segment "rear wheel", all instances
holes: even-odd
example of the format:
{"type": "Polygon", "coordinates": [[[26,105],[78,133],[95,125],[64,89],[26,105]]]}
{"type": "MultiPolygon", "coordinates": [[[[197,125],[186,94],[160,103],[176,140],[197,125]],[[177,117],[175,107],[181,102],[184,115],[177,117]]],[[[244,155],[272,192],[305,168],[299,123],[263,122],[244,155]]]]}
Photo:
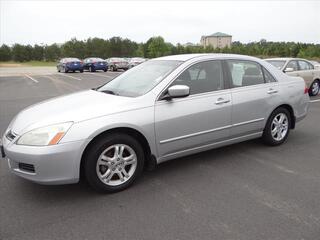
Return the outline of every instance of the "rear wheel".
{"type": "Polygon", "coordinates": [[[81,68],[80,73],[83,73],[83,70],[81,68]]]}
{"type": "Polygon", "coordinates": [[[105,72],[107,72],[107,69],[102,70],[105,72]]]}
{"type": "Polygon", "coordinates": [[[68,73],[68,70],[65,66],[64,69],[64,73],[68,73]]]}
{"type": "Polygon", "coordinates": [[[262,138],[265,143],[269,145],[274,146],[282,144],[287,138],[289,134],[291,123],[291,119],[289,111],[286,109],[281,107],[273,111],[268,120],[263,133],[263,137],[262,138]]]}
{"type": "Polygon", "coordinates": [[[315,80],[311,85],[310,89],[309,90],[309,94],[310,96],[314,96],[318,95],[320,89],[320,85],[319,80],[315,80]]]}
{"type": "Polygon", "coordinates": [[[118,133],[120,134],[112,134],[102,139],[97,140],[88,151],[84,159],[84,170],[86,178],[90,185],[95,189],[101,192],[107,192],[109,193],[123,190],[130,186],[141,173],[144,165],[144,152],[139,142],[129,135],[118,133]]]}
{"type": "Polygon", "coordinates": [[[95,70],[91,65],[89,68],[90,73],[91,72],[95,72],[95,70]]]}

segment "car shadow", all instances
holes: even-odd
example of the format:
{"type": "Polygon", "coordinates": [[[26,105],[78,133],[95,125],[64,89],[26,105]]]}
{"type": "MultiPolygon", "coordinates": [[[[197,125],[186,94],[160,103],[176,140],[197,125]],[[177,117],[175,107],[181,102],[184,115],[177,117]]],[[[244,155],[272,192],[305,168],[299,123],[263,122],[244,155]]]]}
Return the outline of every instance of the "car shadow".
{"type": "MultiPolygon", "coordinates": [[[[126,190],[118,193],[110,194],[105,194],[97,192],[89,186],[89,185],[83,178],[78,184],[60,185],[41,185],[21,179],[17,177],[16,181],[16,185],[19,185],[19,194],[24,195],[32,195],[34,199],[41,201],[45,201],[54,199],[55,203],[61,201],[66,202],[71,201],[75,201],[75,199],[90,199],[103,196],[102,195],[108,196],[115,195],[119,195],[128,191],[132,192],[136,189],[143,189],[145,185],[155,180],[165,178],[169,175],[174,175],[195,167],[201,164],[210,165],[213,167],[217,168],[222,165],[226,165],[226,161],[238,161],[242,158],[234,159],[234,155],[243,151],[243,149],[250,148],[261,148],[265,147],[259,139],[258,139],[219,148],[188,156],[175,159],[158,165],[154,170],[150,171],[145,170],[140,178],[138,178],[133,186],[126,190]]],[[[197,170],[195,168],[195,175],[197,170]]]]}

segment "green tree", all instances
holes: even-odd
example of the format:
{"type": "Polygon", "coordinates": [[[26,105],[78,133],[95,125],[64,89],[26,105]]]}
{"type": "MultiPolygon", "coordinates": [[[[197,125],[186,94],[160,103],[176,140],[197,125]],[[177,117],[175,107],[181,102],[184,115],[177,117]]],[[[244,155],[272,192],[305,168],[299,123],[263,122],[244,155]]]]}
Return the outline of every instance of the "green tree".
{"type": "Polygon", "coordinates": [[[28,61],[30,58],[30,56],[28,56],[29,52],[26,46],[19,44],[14,44],[12,48],[12,57],[14,61],[21,62],[28,61]]]}
{"type": "Polygon", "coordinates": [[[36,44],[33,48],[32,57],[33,60],[41,61],[44,60],[44,47],[42,46],[40,46],[36,44]]]}
{"type": "Polygon", "coordinates": [[[44,48],[44,60],[47,61],[57,61],[62,56],[61,53],[61,49],[57,44],[54,44],[50,45],[46,45],[44,48]]]}
{"type": "Polygon", "coordinates": [[[0,61],[10,61],[12,58],[11,53],[12,55],[11,49],[10,47],[4,44],[0,47],[0,61]]]}
{"type": "Polygon", "coordinates": [[[147,57],[149,58],[153,58],[162,56],[170,54],[169,47],[169,46],[164,40],[161,36],[157,36],[159,37],[154,37],[150,38],[147,42],[147,57]]]}

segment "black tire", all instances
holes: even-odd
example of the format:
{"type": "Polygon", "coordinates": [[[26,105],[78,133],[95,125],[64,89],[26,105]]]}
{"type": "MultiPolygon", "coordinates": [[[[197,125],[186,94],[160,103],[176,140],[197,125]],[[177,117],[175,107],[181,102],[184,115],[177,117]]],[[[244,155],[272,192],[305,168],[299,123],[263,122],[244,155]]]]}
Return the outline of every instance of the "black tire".
{"type": "Polygon", "coordinates": [[[83,73],[83,70],[80,70],[80,73],[83,73]]]}
{"type": "Polygon", "coordinates": [[[94,68],[90,66],[89,69],[90,72],[95,72],[95,69],[94,68]]]}
{"type": "Polygon", "coordinates": [[[64,73],[68,73],[68,70],[65,66],[64,71],[64,73]]]}
{"type": "Polygon", "coordinates": [[[102,70],[105,72],[107,72],[107,69],[102,70]]]}
{"type": "Polygon", "coordinates": [[[57,70],[59,72],[61,72],[60,67],[58,67],[57,70]]]}
{"type": "Polygon", "coordinates": [[[320,84],[319,80],[314,80],[310,86],[309,91],[309,96],[315,96],[319,94],[320,84]],[[314,84],[317,84],[316,88],[313,87],[315,87],[314,84]]]}
{"type": "Polygon", "coordinates": [[[100,192],[105,193],[111,193],[121,191],[129,187],[136,179],[142,172],[144,165],[144,161],[145,157],[142,147],[138,141],[132,137],[126,134],[119,133],[115,133],[99,139],[94,142],[90,147],[86,153],[84,157],[83,171],[88,182],[94,189],[100,192]],[[133,149],[137,157],[137,165],[135,170],[132,176],[128,180],[121,184],[116,186],[112,186],[102,182],[97,174],[96,167],[99,157],[103,151],[114,144],[125,144],[133,149]]]}
{"type": "Polygon", "coordinates": [[[271,146],[275,146],[280,145],[285,142],[289,135],[290,130],[292,121],[290,113],[286,108],[280,107],[279,107],[272,112],[267,122],[264,130],[263,133],[262,139],[264,143],[271,146]],[[277,140],[272,136],[272,132],[273,120],[280,114],[285,114],[285,115],[287,118],[288,122],[287,131],[286,133],[281,139],[277,140]]]}
{"type": "Polygon", "coordinates": [[[75,73],[75,70],[71,71],[74,73],[75,73]]]}

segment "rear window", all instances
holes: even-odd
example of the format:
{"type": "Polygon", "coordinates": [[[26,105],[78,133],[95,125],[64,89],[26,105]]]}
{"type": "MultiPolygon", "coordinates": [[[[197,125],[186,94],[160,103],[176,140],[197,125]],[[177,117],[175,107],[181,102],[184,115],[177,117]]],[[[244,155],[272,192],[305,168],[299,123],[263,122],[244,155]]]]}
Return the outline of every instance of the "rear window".
{"type": "Polygon", "coordinates": [[[266,60],[267,62],[271,64],[277,68],[281,70],[284,66],[286,62],[285,60],[266,60]]]}
{"type": "Polygon", "coordinates": [[[66,57],[65,62],[79,62],[81,61],[77,58],[67,58],[66,57]]]}

